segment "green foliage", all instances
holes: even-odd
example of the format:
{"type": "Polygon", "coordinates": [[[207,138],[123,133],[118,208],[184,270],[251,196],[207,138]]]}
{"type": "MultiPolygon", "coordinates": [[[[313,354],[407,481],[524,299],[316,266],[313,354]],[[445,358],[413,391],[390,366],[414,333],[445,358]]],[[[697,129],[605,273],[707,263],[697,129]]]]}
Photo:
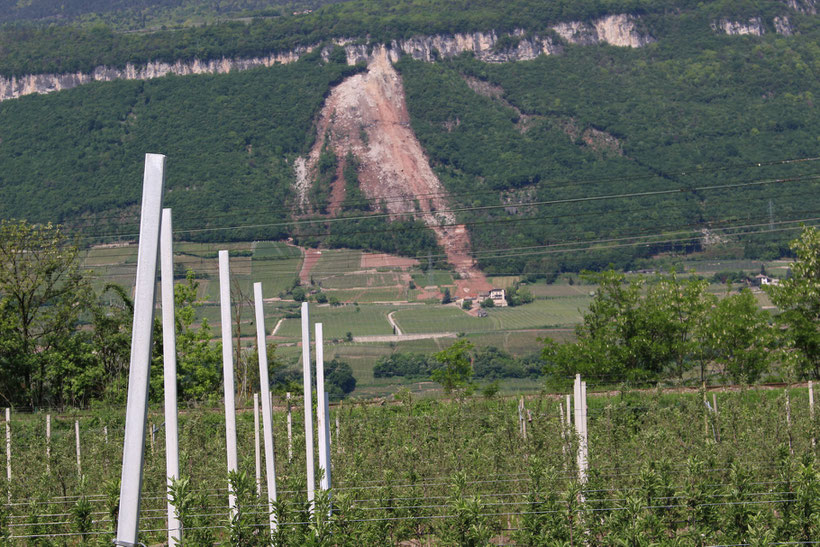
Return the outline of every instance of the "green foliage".
{"type": "MultiPolygon", "coordinates": [[[[174,289],[175,303],[175,321],[177,360],[177,374],[178,396],[183,399],[198,400],[219,397],[219,390],[222,380],[222,363],[221,344],[212,344],[213,334],[207,319],[203,318],[195,325],[197,307],[201,305],[197,296],[199,283],[190,271],[185,282],[176,284],[174,289]]],[[[155,335],[153,374],[151,380],[153,397],[158,400],[162,391],[162,335],[155,335]]],[[[159,318],[154,331],[159,331],[159,318]]]]}
{"type": "Polygon", "coordinates": [[[718,372],[735,381],[755,382],[769,367],[774,334],[769,324],[769,315],[759,308],[751,292],[747,291],[728,295],[719,300],[706,292],[707,283],[693,276],[683,281],[674,274],[668,276],[658,275],[648,281],[644,277],[628,283],[623,274],[611,271],[588,276],[599,284],[596,296],[577,331],[577,342],[560,344],[548,341],[541,356],[547,363],[547,372],[558,377],[567,377],[577,372],[612,382],[628,381],[641,382],[670,375],[682,378],[692,367],[699,366],[702,379],[708,364],[716,367],[718,372]]]}
{"type": "Polygon", "coordinates": [[[797,257],[791,267],[791,275],[778,286],[767,286],[766,289],[772,300],[781,310],[778,320],[786,329],[787,338],[784,345],[787,351],[795,355],[797,367],[796,373],[802,376],[820,376],[820,306],[820,232],[815,228],[804,228],[802,235],[791,243],[791,248],[797,257]]]}
{"type": "Polygon", "coordinates": [[[529,289],[525,286],[523,286],[517,282],[506,290],[506,298],[508,305],[513,307],[533,302],[533,296],[529,289]]]}
{"type": "Polygon", "coordinates": [[[223,75],[93,84],[46,96],[33,96],[0,103],[0,125],[4,127],[0,152],[0,170],[4,173],[0,189],[0,218],[19,216],[33,221],[54,220],[82,224],[86,238],[102,233],[131,233],[139,222],[132,218],[140,198],[140,187],[132,181],[142,170],[146,148],[167,154],[165,205],[175,210],[175,230],[238,226],[258,221],[268,227],[197,232],[188,235],[195,240],[281,239],[288,233],[282,223],[288,219],[288,205],[292,201],[293,159],[308,150],[313,141],[311,122],[330,86],[360,69],[333,64],[318,64],[307,59],[287,65],[223,75]]]}
{"type": "Polygon", "coordinates": [[[433,356],[442,366],[432,371],[431,376],[432,380],[442,385],[445,393],[450,393],[455,390],[462,390],[469,387],[473,374],[471,359],[471,353],[474,345],[466,340],[461,340],[456,342],[451,346],[437,353],[433,356]]]}

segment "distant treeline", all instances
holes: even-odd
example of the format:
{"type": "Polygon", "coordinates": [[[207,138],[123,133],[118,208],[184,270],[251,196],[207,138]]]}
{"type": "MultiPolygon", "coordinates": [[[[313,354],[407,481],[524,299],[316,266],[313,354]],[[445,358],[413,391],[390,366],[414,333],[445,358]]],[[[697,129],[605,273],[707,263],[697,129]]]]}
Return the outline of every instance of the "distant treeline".
{"type": "MultiPolygon", "coordinates": [[[[504,378],[533,378],[538,377],[542,374],[546,363],[537,354],[520,358],[515,357],[508,352],[493,346],[476,349],[472,357],[473,378],[484,380],[492,380],[504,378]]],[[[375,378],[403,377],[409,379],[430,378],[434,371],[445,366],[431,355],[411,353],[395,353],[388,356],[381,357],[374,366],[373,373],[375,378]]]]}

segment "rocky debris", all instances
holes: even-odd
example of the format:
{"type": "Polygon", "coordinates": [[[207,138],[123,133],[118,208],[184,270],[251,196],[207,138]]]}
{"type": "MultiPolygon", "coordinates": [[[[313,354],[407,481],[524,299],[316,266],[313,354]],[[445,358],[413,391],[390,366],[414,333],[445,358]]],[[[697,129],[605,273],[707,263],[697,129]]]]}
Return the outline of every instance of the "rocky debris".
{"type": "MultiPolygon", "coordinates": [[[[470,238],[465,226],[458,224],[447,198],[445,189],[431,168],[427,157],[411,128],[401,77],[392,66],[389,48],[381,47],[371,52],[367,71],[350,77],[332,89],[317,119],[317,140],[306,161],[306,181],[314,180],[321,149],[327,140],[341,164],[349,153],[358,159],[358,176],[362,192],[373,203],[383,203],[384,210],[394,219],[418,218],[431,228],[460,276],[482,285],[486,283],[472,256],[470,238]]],[[[343,177],[337,176],[333,182],[333,190],[345,184],[343,177]]]]}

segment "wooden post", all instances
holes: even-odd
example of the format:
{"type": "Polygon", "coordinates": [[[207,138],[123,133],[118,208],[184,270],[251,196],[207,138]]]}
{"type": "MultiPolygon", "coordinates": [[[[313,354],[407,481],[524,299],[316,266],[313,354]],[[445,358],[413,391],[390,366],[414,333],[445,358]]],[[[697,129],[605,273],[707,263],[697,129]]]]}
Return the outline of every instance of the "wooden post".
{"type": "Polygon", "coordinates": [[[76,452],[77,470],[78,476],[82,477],[81,454],[80,434],[79,421],[75,419],[75,434],[76,452]]]}

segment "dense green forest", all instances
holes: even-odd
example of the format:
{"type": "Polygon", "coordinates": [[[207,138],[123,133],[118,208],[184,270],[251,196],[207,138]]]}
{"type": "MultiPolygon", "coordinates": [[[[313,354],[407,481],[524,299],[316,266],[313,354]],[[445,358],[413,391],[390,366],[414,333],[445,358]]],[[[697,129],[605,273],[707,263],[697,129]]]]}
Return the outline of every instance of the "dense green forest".
{"type": "Polygon", "coordinates": [[[30,0],[23,2],[12,0],[0,0],[0,23],[16,23],[92,25],[104,24],[118,30],[139,30],[157,28],[164,26],[191,26],[203,23],[242,18],[265,16],[270,17],[287,15],[317,8],[335,0],[221,0],[217,2],[208,2],[200,0],[69,0],[58,3],[47,0],[30,0]]]}
{"type": "MultiPolygon", "coordinates": [[[[485,64],[468,55],[428,65],[405,57],[399,61],[413,128],[471,235],[479,264],[490,273],[549,274],[564,270],[642,267],[641,259],[665,251],[702,251],[701,230],[712,230],[711,243],[729,244],[735,256],[769,258],[786,254],[797,221],[813,222],[820,198],[819,161],[785,161],[820,157],[819,117],[815,101],[820,92],[820,30],[816,17],[789,11],[796,35],[728,36],[712,31],[709,18],[721,13],[760,14],[766,25],[786,7],[780,3],[597,2],[431,3],[413,2],[345,2],[303,16],[153,34],[145,50],[139,45],[145,37],[74,26],[6,26],[0,47],[0,69],[8,72],[75,69],[158,57],[170,59],[262,52],[278,36],[288,48],[335,35],[356,36],[367,26],[371,41],[412,34],[474,29],[539,28],[558,19],[591,17],[609,11],[642,14],[641,25],[659,40],[643,48],[565,45],[563,53],[520,63],[485,64]],[[246,49],[218,49],[235,39],[246,49]],[[67,66],[51,66],[40,50],[67,66]]],[[[134,236],[142,159],[146,150],[169,155],[166,203],[175,209],[177,226],[188,239],[213,241],[293,237],[303,244],[364,248],[425,257],[441,253],[430,231],[418,222],[390,223],[378,216],[383,204],[363,204],[353,163],[344,164],[348,193],[341,212],[351,220],[292,224],[296,209],[292,188],[295,157],[306,154],[315,139],[314,117],[332,86],[363,67],[347,67],[339,54],[326,64],[316,51],[295,64],[228,74],[99,83],[44,96],[28,96],[0,103],[0,217],[60,222],[81,230],[91,243],[100,235],[134,236]]],[[[326,206],[337,157],[327,154],[327,183],[317,185],[311,198],[319,213],[326,206]]]]}
{"type": "Polygon", "coordinates": [[[359,69],[337,64],[325,64],[309,57],[295,64],[227,75],[186,78],[174,77],[143,81],[123,81],[91,85],[48,96],[30,96],[0,103],[1,134],[0,157],[0,216],[76,223],[79,216],[85,235],[134,232],[137,218],[127,214],[140,198],[143,154],[150,150],[168,155],[166,203],[175,209],[178,228],[207,228],[265,223],[251,232],[233,230],[201,233],[198,239],[213,237],[220,240],[253,237],[282,238],[288,231],[282,223],[289,219],[293,159],[312,145],[311,121],[330,85],[359,69]]]}
{"type": "Polygon", "coordinates": [[[629,13],[644,16],[648,31],[662,39],[683,21],[694,21],[707,28],[713,18],[762,16],[765,24],[771,27],[773,16],[788,13],[799,28],[812,25],[810,18],[788,10],[785,3],[777,0],[764,0],[699,2],[692,0],[519,0],[513,2],[498,2],[494,0],[463,0],[443,2],[430,0],[357,0],[328,5],[311,13],[278,17],[257,17],[248,22],[237,21],[144,33],[122,33],[103,23],[89,26],[8,24],[0,28],[0,75],[86,71],[100,65],[123,67],[127,63],[144,63],[151,60],[172,61],[179,59],[257,56],[280,50],[319,43],[332,38],[356,37],[378,43],[408,37],[412,35],[495,30],[503,32],[519,28],[532,31],[542,31],[559,21],[589,19],[610,13],[629,13]],[[676,14],[670,21],[666,14],[676,14]]]}
{"type": "Polygon", "coordinates": [[[741,240],[746,256],[780,256],[789,236],[779,233],[780,222],[816,217],[820,198],[817,161],[782,163],[782,159],[817,157],[820,145],[817,129],[820,119],[814,97],[820,92],[820,50],[817,32],[799,37],[742,38],[714,35],[706,29],[691,36],[686,32],[644,48],[567,47],[564,55],[542,57],[530,62],[486,64],[467,56],[434,64],[403,59],[398,66],[403,75],[414,130],[430,156],[444,185],[467,207],[494,207],[461,213],[468,224],[483,267],[495,272],[539,272],[579,268],[577,255],[544,254],[543,249],[492,259],[497,250],[657,235],[639,248],[621,247],[584,255],[581,267],[600,268],[610,263],[629,266],[634,258],[672,249],[699,250],[700,242],[691,239],[691,229],[745,226],[739,231],[762,230],[766,233],[741,240]],[[634,197],[594,198],[627,194],[634,197]]]}

